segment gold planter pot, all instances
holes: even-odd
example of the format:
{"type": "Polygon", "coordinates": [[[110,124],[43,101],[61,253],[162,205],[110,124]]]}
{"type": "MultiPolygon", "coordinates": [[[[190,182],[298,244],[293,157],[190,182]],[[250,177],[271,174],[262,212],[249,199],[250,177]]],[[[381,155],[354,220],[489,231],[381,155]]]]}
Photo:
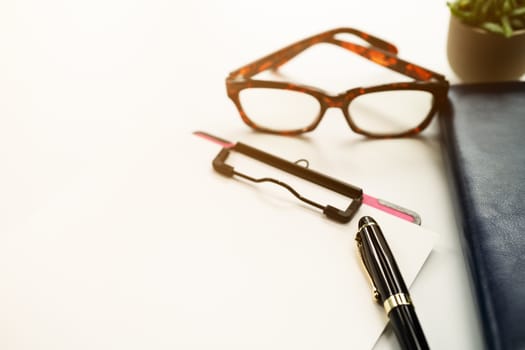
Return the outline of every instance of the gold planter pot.
{"type": "Polygon", "coordinates": [[[509,38],[474,27],[465,24],[455,17],[451,15],[450,19],[447,46],[447,54],[449,63],[452,69],[461,80],[465,82],[470,82],[514,80],[518,80],[525,72],[525,30],[517,31],[509,38]]]}

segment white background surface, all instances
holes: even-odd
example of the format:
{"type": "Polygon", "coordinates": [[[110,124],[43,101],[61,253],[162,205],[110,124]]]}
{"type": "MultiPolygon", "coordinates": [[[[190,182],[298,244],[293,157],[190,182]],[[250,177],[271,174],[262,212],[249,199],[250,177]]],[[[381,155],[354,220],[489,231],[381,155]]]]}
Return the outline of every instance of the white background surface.
{"type": "MultiPolygon", "coordinates": [[[[224,80],[228,72],[296,40],[335,27],[349,25],[396,43],[401,57],[444,74],[455,83],[444,53],[449,15],[444,1],[263,1],[180,2],[168,1],[4,1],[0,2],[0,349],[174,348],[201,349],[221,348],[210,339],[240,339],[239,348],[303,348],[301,334],[297,334],[298,343],[280,343],[281,338],[264,337],[274,324],[258,329],[242,323],[229,334],[213,334],[214,325],[194,314],[188,323],[202,324],[203,340],[198,344],[177,344],[177,334],[185,325],[171,323],[170,292],[178,288],[169,271],[187,264],[187,276],[199,276],[213,267],[244,262],[213,262],[214,244],[221,244],[220,235],[234,233],[207,220],[191,193],[207,191],[206,183],[182,183],[194,170],[184,166],[195,162],[195,156],[183,141],[192,130],[203,129],[232,140],[241,140],[291,159],[308,158],[312,167],[329,171],[332,175],[363,187],[366,192],[418,211],[425,227],[438,234],[435,248],[411,291],[432,349],[479,349],[482,341],[457,232],[435,121],[420,139],[368,141],[350,132],[339,111],[330,110],[317,131],[296,139],[252,133],[243,123],[225,93],[224,80]],[[217,231],[217,240],[199,245],[197,237],[210,230],[217,231]],[[180,260],[187,248],[198,250],[200,259],[180,260]],[[182,229],[192,238],[179,246],[182,229]]],[[[394,78],[389,72],[340,51],[323,48],[303,56],[289,71],[310,83],[338,91],[361,85],[369,85],[394,78]]],[[[228,287],[222,280],[200,280],[186,298],[213,298],[214,290],[228,287]]],[[[388,331],[375,347],[379,349],[395,349],[399,346],[388,331]]],[[[271,279],[273,288],[297,287],[301,280],[271,279]]],[[[295,231],[285,214],[277,221],[285,232],[295,231]]],[[[322,300],[302,301],[321,311],[322,300]]],[[[256,253],[263,254],[256,242],[247,240],[256,253]]],[[[228,202],[236,198],[227,198],[222,211],[229,215],[228,202]]],[[[324,327],[337,329],[328,316],[324,327]]],[[[226,323],[236,315],[224,315],[226,323]]]]}

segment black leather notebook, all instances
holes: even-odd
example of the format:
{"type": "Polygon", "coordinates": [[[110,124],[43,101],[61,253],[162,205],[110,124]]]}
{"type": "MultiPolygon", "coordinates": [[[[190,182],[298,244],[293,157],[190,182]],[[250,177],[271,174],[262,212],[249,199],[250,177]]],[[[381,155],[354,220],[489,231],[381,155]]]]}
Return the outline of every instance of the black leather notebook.
{"type": "Polygon", "coordinates": [[[443,143],[456,203],[464,251],[468,261],[486,342],[488,349],[525,349],[525,81],[487,84],[457,85],[451,87],[448,107],[439,114],[443,138],[443,143]]]}

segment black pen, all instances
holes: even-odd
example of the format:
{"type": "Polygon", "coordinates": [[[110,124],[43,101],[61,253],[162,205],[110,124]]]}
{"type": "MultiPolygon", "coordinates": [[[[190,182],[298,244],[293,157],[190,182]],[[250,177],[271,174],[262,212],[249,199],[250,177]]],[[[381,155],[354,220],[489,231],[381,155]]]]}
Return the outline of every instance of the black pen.
{"type": "Polygon", "coordinates": [[[384,307],[397,338],[403,349],[429,349],[427,342],[417,316],[406,286],[396,262],[379,226],[375,220],[369,216],[364,216],[359,221],[359,227],[356,237],[357,245],[364,265],[371,280],[374,300],[384,307]]]}

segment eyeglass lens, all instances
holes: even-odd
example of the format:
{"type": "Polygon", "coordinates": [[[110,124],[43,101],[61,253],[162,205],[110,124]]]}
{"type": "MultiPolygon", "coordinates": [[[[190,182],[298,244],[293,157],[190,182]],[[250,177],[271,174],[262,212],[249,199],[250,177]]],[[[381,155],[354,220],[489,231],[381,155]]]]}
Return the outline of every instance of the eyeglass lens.
{"type": "Polygon", "coordinates": [[[427,91],[415,90],[393,90],[363,94],[352,100],[348,107],[348,114],[356,126],[365,131],[377,134],[393,134],[405,132],[416,127],[421,124],[431,110],[433,103],[433,95],[427,91]]]}
{"type": "Polygon", "coordinates": [[[304,128],[314,123],[320,114],[321,106],[318,100],[314,97],[308,94],[291,90],[264,88],[250,88],[239,91],[239,99],[244,112],[250,120],[259,126],[277,131],[283,131],[294,130],[304,128]]]}

